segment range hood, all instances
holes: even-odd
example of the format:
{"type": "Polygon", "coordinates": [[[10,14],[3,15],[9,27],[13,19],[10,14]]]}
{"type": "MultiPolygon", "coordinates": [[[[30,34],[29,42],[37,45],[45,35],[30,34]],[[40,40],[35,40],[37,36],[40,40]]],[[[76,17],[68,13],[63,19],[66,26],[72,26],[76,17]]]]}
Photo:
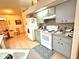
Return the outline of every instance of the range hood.
{"type": "Polygon", "coordinates": [[[56,18],[56,15],[53,15],[45,17],[42,19],[51,19],[56,18]]]}

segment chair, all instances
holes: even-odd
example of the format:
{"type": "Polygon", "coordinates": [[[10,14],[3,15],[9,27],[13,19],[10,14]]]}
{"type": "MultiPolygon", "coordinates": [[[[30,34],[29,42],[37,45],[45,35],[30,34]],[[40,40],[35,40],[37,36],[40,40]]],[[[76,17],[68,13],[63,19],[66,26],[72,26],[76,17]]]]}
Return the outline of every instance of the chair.
{"type": "Polygon", "coordinates": [[[13,33],[16,35],[20,35],[20,29],[18,28],[15,29],[17,30],[13,33]]]}

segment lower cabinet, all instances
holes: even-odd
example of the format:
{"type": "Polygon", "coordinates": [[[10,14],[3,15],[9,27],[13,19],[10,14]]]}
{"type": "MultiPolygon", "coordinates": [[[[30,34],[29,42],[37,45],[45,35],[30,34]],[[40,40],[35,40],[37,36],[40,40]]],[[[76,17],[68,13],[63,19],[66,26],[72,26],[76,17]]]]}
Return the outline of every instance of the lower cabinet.
{"type": "Polygon", "coordinates": [[[69,58],[70,58],[71,54],[72,41],[70,39],[62,37],[54,36],[53,37],[53,49],[65,56],[69,58]],[[64,42],[64,40],[65,40],[65,41],[64,42]]]}
{"type": "Polygon", "coordinates": [[[35,30],[35,40],[37,40],[40,44],[41,40],[41,35],[39,30],[35,30]]]}

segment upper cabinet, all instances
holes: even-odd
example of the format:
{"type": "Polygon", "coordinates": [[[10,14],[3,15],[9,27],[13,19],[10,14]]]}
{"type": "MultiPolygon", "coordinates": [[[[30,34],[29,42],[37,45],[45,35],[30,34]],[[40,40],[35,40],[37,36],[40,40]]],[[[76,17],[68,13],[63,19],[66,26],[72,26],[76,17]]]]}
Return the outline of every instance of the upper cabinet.
{"type": "Polygon", "coordinates": [[[56,22],[59,23],[74,23],[75,16],[76,6],[76,0],[70,0],[66,2],[56,6],[56,22]]]}
{"type": "Polygon", "coordinates": [[[37,22],[40,23],[44,23],[44,19],[43,18],[47,16],[48,16],[48,9],[41,11],[36,14],[37,20],[38,18],[37,22]]]}
{"type": "Polygon", "coordinates": [[[55,14],[55,7],[50,7],[52,8],[48,8],[39,12],[38,12],[36,16],[38,20],[37,19],[38,23],[44,23],[44,17],[50,16],[55,14]]]}
{"type": "Polygon", "coordinates": [[[54,15],[55,13],[55,7],[52,7],[48,9],[48,16],[54,15]]]}

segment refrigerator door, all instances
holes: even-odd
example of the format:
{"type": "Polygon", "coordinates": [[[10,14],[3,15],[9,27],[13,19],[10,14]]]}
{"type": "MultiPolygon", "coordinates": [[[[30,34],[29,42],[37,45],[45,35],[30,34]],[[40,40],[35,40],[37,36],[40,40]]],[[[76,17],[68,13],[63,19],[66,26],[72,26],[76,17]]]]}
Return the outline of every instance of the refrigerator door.
{"type": "Polygon", "coordinates": [[[38,28],[36,18],[29,18],[29,19],[28,23],[29,22],[28,26],[29,24],[28,29],[29,27],[29,31],[28,35],[29,39],[34,40],[35,40],[34,32],[36,28],[37,29],[38,28]]]}

